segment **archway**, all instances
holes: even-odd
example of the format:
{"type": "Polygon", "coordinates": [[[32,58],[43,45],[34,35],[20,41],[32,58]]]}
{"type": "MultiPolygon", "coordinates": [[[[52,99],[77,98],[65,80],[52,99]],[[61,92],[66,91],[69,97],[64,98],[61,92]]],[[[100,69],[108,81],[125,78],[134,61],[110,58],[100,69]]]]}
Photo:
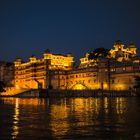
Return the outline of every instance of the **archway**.
{"type": "Polygon", "coordinates": [[[75,85],[71,87],[71,89],[76,90],[84,90],[88,89],[87,86],[83,85],[85,84],[77,83],[79,84],[75,84],[75,85]]]}

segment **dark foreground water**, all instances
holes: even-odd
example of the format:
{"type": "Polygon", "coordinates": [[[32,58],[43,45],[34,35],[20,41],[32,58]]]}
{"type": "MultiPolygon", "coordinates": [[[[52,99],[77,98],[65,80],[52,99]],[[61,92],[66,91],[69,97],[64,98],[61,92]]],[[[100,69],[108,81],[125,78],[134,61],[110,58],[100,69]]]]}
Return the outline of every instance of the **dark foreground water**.
{"type": "Polygon", "coordinates": [[[0,98],[0,140],[8,140],[12,139],[23,140],[36,140],[59,139],[75,139],[86,140],[84,139],[99,140],[103,139],[106,140],[111,139],[121,140],[125,139],[127,140],[140,139],[140,98],[131,97],[127,98],[73,98],[67,99],[69,98],[55,99],[41,99],[5,98],[0,98]]]}

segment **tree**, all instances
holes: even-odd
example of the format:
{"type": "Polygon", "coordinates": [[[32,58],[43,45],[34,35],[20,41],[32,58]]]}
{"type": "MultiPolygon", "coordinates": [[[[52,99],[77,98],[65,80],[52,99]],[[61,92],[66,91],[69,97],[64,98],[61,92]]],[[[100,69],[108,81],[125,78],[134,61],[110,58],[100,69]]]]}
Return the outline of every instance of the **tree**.
{"type": "Polygon", "coordinates": [[[2,81],[0,81],[0,92],[5,92],[7,91],[3,88],[6,86],[4,82],[2,81]]]}
{"type": "Polygon", "coordinates": [[[89,54],[88,59],[90,60],[91,59],[104,58],[108,57],[109,55],[109,50],[104,48],[98,48],[96,49],[92,52],[89,54]]]}
{"type": "MultiPolygon", "coordinates": [[[[106,59],[107,61],[107,65],[108,73],[107,71],[108,81],[108,88],[110,91],[110,59],[109,58],[110,54],[110,50],[108,49],[102,48],[98,48],[96,49],[92,52],[89,54],[88,59],[90,60],[94,59],[92,60],[96,60],[100,58],[108,58],[106,59]]],[[[102,88],[103,90],[103,86],[102,84],[102,88]]]]}
{"type": "Polygon", "coordinates": [[[139,96],[140,96],[140,76],[135,76],[135,80],[136,84],[134,86],[135,91],[136,89],[136,95],[139,96]]]}

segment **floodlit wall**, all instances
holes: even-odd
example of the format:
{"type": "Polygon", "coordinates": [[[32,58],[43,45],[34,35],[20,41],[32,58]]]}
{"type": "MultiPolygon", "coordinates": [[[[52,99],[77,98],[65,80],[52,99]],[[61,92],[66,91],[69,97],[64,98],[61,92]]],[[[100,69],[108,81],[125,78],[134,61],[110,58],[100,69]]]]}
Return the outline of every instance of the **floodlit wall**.
{"type": "Polygon", "coordinates": [[[19,58],[16,59],[15,64],[15,87],[20,88],[45,88],[69,90],[95,90],[99,89],[110,90],[129,90],[133,88],[135,84],[135,76],[140,74],[140,63],[139,59],[133,59],[131,60],[128,54],[131,54],[131,58],[132,56],[136,56],[136,48],[132,44],[128,47],[124,49],[124,45],[120,42],[116,42],[113,49],[110,50],[111,54],[109,58],[102,58],[95,60],[88,60],[88,52],[85,58],[81,58],[81,65],[77,68],[73,67],[74,59],[71,54],[67,54],[66,56],[57,54],[53,54],[48,51],[45,52],[43,58],[37,59],[34,55],[30,57],[28,62],[24,62],[19,58]],[[121,51],[126,54],[118,55],[118,51],[121,51]],[[120,62],[119,60],[123,56],[124,60],[120,62]]]}
{"type": "MultiPolygon", "coordinates": [[[[40,59],[37,59],[36,56],[33,55],[30,57],[28,62],[21,62],[23,61],[19,58],[16,59],[15,64],[15,86],[18,88],[39,88],[39,86],[43,88],[48,88],[50,80],[49,79],[49,71],[52,70],[71,70],[73,66],[74,60],[73,61],[73,56],[70,54],[65,55],[67,56],[52,54],[49,52],[45,52],[44,55],[44,57],[40,59]]],[[[55,87],[57,87],[56,85],[55,87]]]]}

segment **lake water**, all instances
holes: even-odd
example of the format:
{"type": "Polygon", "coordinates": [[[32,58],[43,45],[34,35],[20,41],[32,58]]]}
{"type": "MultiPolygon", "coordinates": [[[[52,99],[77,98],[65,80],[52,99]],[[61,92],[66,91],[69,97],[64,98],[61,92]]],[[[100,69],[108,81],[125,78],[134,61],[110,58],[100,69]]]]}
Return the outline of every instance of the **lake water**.
{"type": "Polygon", "coordinates": [[[27,98],[0,98],[0,140],[8,140],[12,139],[23,140],[31,140],[64,139],[95,140],[103,140],[101,139],[108,140],[112,139],[119,140],[127,140],[140,139],[140,98],[131,97],[125,98],[117,98],[63,98],[49,99],[27,98]]]}

